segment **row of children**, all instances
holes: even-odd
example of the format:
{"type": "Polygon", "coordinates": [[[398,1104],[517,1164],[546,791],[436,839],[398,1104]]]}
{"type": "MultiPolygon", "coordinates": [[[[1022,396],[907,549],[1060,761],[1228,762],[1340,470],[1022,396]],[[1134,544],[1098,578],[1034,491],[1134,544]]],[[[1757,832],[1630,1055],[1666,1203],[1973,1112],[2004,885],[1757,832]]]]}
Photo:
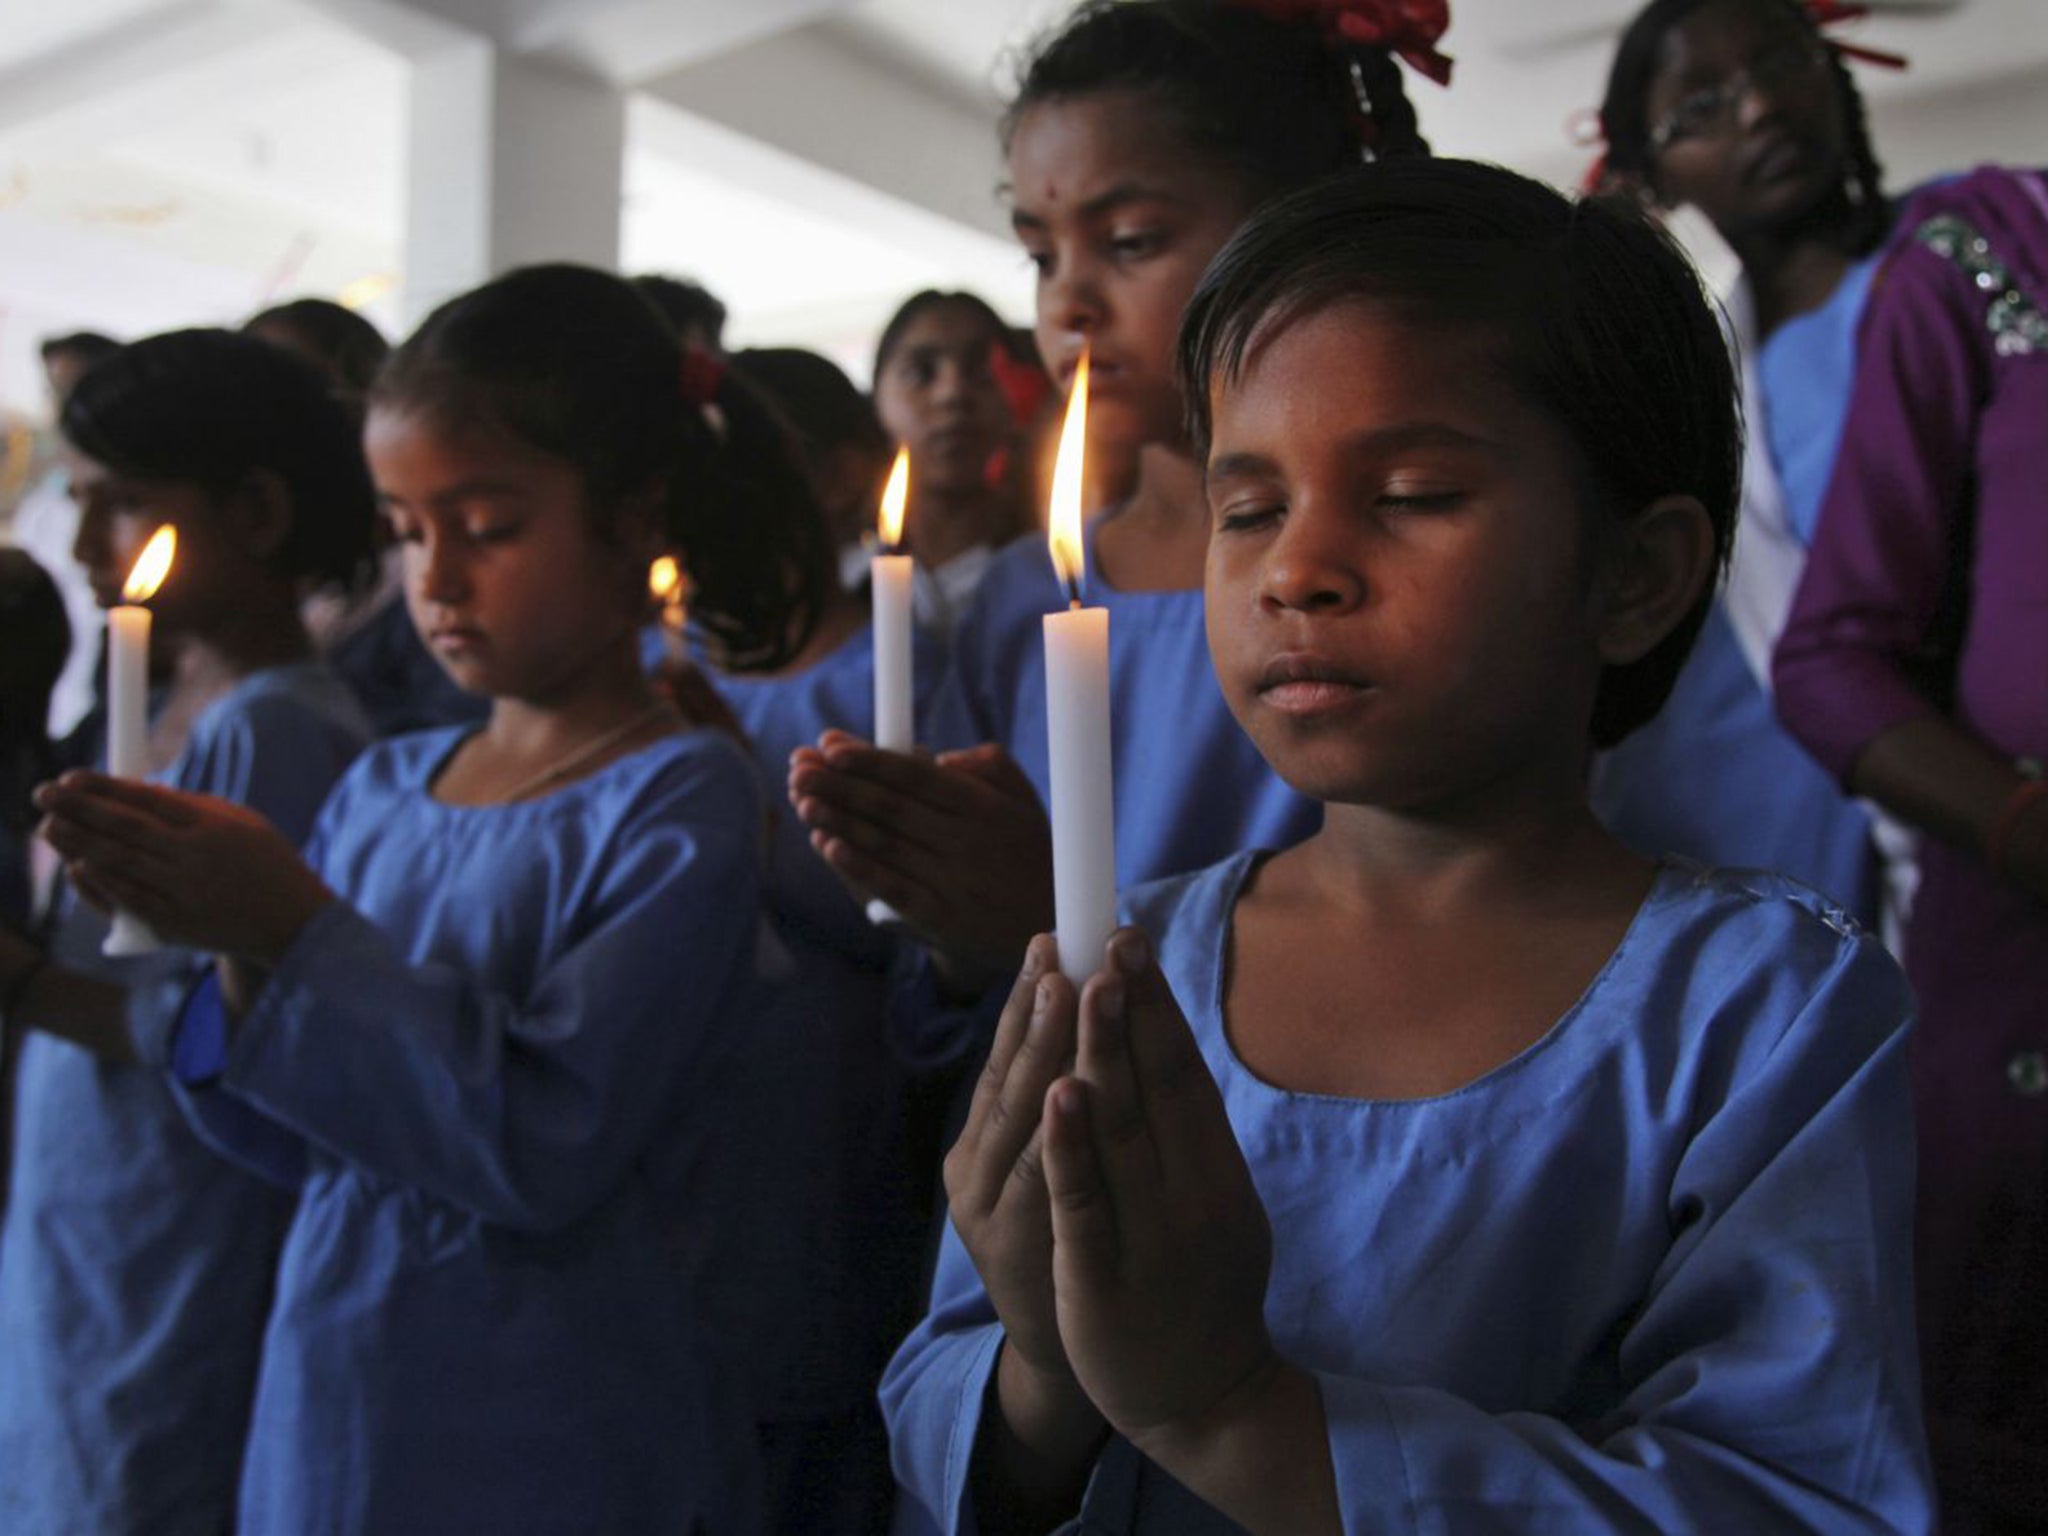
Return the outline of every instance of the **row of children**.
{"type": "MultiPolygon", "coordinates": [[[[1424,153],[1394,55],[1435,68],[1441,8],[1092,0],[1034,54],[1004,130],[1014,221],[1039,280],[1038,347],[1063,384],[1091,357],[1091,598],[1111,607],[1124,932],[1078,991],[1052,964],[1040,616],[1064,600],[1034,544],[990,559],[921,715],[933,757],[865,745],[866,630],[831,579],[823,477],[734,369],[694,363],[627,285],[573,268],[517,272],[438,310],[376,375],[364,441],[420,634],[489,719],[370,748],[295,629],[298,581],[330,567],[304,512],[318,500],[252,446],[200,474],[163,468],[213,396],[189,370],[254,355],[216,336],[138,342],[84,380],[64,416],[103,589],[155,522],[176,521],[191,553],[158,608],[182,644],[158,739],[188,738],[156,789],[74,774],[37,797],[77,893],[184,945],[118,979],[0,940],[0,997],[29,1042],[0,1282],[0,1506],[20,1530],[867,1530],[1035,1530],[1929,1530],[1935,1521],[1913,1321],[1913,1109],[1922,1157],[1922,1319],[1947,1529],[2021,1529],[2040,1515],[2048,1377],[2024,1285],[2044,1232],[2038,1105],[1977,1115],[1969,1059],[2038,1024],[2044,816],[2010,757],[2045,747],[2040,693],[1983,683],[2040,615],[1955,559],[1957,518],[2027,575],[2042,526],[2000,413],[2037,403],[2038,182],[1984,171],[1886,217],[1852,88],[1807,10],[1787,0],[1656,0],[1623,43],[1605,116],[1617,182],[1715,215],[1747,262],[1760,336],[1781,335],[1877,262],[1869,325],[1837,324],[1843,407],[1781,670],[1862,662],[1855,702],[1820,710],[1839,775],[1977,857],[1921,844],[1924,889],[1959,869],[1991,893],[2011,990],[1993,1043],[1935,986],[1908,1080],[1906,984],[1839,906],[1786,879],[1632,854],[1588,804],[1588,759],[1654,809],[1696,802],[1623,772],[1629,738],[1746,716],[1756,666],[1686,695],[1746,589],[1714,590],[1745,492],[1735,368],[1689,266],[1639,214],[1424,153]],[[643,665],[646,569],[665,550],[690,570],[696,643],[756,756],[683,720],[643,665]],[[1952,450],[1894,484],[1913,435],[1865,429],[1939,396],[1912,359],[1931,349],[1977,386],[1945,418],[1952,450]],[[957,1081],[973,1084],[943,1169],[949,1213],[927,1306],[870,1395],[918,1300],[931,1148],[957,1081]],[[1951,697],[1878,681],[1878,658],[1920,660],[1947,585],[1967,597],[1951,697]],[[1969,795],[1929,814],[1889,777],[1956,746],[1978,751],[1969,795]],[[1930,600],[1881,611],[1871,593],[1900,559],[1930,600]],[[1903,484],[1926,500],[1860,520],[1858,493],[1903,484]],[[913,945],[863,923],[869,897],[902,915],[913,945]],[[760,796],[787,759],[790,812],[760,796]]],[[[321,400],[279,377],[247,401],[252,445],[321,400]]]]}

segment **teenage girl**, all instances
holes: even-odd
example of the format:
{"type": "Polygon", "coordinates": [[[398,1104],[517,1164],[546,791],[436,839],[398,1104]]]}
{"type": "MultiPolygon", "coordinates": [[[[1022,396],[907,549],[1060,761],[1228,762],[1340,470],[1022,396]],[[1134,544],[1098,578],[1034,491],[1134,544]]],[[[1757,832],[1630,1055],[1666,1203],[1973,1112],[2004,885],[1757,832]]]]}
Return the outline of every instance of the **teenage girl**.
{"type": "Polygon", "coordinates": [[[212,1133],[294,1184],[298,1197],[270,1316],[241,1492],[241,1531],[719,1531],[751,1529],[751,1425],[718,1381],[721,1354],[746,1349],[678,1278],[677,1250],[707,1247],[702,1177],[726,1053],[746,1046],[761,822],[756,775],[726,734],[687,730],[641,670],[636,650],[652,556],[672,549],[692,576],[695,620],[729,666],[779,666],[803,644],[826,573],[763,468],[782,463],[783,437],[760,406],[728,380],[707,396],[691,389],[675,337],[627,283],[588,269],[526,268],[447,303],[396,352],[372,392],[366,441],[378,493],[402,548],[412,618],[453,678],[493,702],[487,722],[380,743],[334,791],[303,860],[283,839],[219,802],[76,777],[45,791],[51,837],[81,878],[169,935],[221,955],[217,977],[180,1018],[174,1067],[212,1133]]]}
{"type": "Polygon", "coordinates": [[[883,1385],[900,1478],[940,1529],[1044,1530],[1077,1514],[1097,1532],[1928,1531],[1932,1524],[1911,1337],[1905,986],[1881,947],[1803,886],[1636,857],[1597,824],[1583,790],[1587,757],[1654,715],[1701,624],[1737,505],[1739,441],[1728,355],[1689,265],[1655,230],[1487,166],[1418,162],[1363,171],[1262,212],[1217,260],[1190,307],[1182,348],[1215,528],[1205,581],[1215,667],[1234,714],[1287,781],[1328,808],[1316,837],[1133,892],[1109,963],[1078,995],[1036,940],[947,1170],[953,1225],[930,1312],[883,1385]]]}
{"type": "Polygon", "coordinates": [[[1009,328],[986,302],[972,293],[925,290],[905,301],[885,327],[877,345],[873,371],[875,409],[888,436],[910,452],[910,495],[902,542],[916,560],[914,593],[918,620],[947,635],[955,628],[999,549],[1035,525],[1020,497],[1025,478],[1015,473],[1029,422],[1017,419],[997,370],[1028,367],[1008,359],[1009,328]]]}
{"type": "MultiPolygon", "coordinates": [[[[290,1198],[209,1151],[188,1127],[159,1068],[175,1011],[207,962],[184,947],[117,962],[99,954],[107,924],[89,905],[66,900],[47,951],[0,933],[0,989],[10,1035],[23,1032],[11,1194],[0,1252],[0,1526],[19,1531],[146,1531],[210,1536],[230,1527],[263,1325],[290,1198]]],[[[374,500],[352,421],[308,365],[264,343],[223,331],[183,331],[136,342],[95,365],[68,395],[60,423],[79,521],[75,554],[103,607],[114,604],[143,545],[165,524],[176,529],[176,558],[151,604],[160,678],[147,746],[159,782],[235,803],[282,843],[303,839],[326,792],[368,738],[368,727],[343,685],[316,661],[296,605],[302,583],[355,581],[368,563],[374,500]]],[[[105,892],[81,875],[74,894],[104,902],[105,892]]]]}
{"type": "MultiPolygon", "coordinates": [[[[1213,0],[1097,0],[1080,8],[1033,53],[1005,122],[1009,196],[1016,235],[1036,269],[1038,349],[1060,384],[1069,385],[1084,349],[1092,360],[1088,456],[1100,515],[1088,527],[1086,598],[1110,609],[1118,875],[1127,884],[1193,868],[1246,846],[1284,846],[1312,830],[1320,812],[1273,774],[1229,717],[1202,639],[1201,573],[1209,532],[1171,355],[1175,325],[1203,267],[1250,210],[1274,195],[1371,156],[1387,160],[1425,152],[1391,47],[1431,60],[1441,14],[1408,31],[1410,7],[1358,5],[1388,25],[1385,43],[1358,44],[1319,14],[1288,6],[1286,20],[1213,0]]],[[[1030,934],[1049,926],[1051,908],[1042,616],[1067,603],[1042,543],[1032,539],[999,555],[955,638],[950,678],[935,705],[928,741],[953,751],[934,760],[878,752],[843,734],[793,755],[790,796],[831,866],[861,892],[884,899],[925,938],[954,991],[1013,972],[1030,934]]]]}
{"type": "Polygon", "coordinates": [[[1608,824],[1635,847],[1723,864],[1779,869],[1813,885],[1872,923],[1883,913],[1892,937],[1911,887],[1910,848],[1837,786],[1774,718],[1769,665],[1806,557],[1841,436],[1858,325],[1880,255],[1905,227],[1887,193],[1848,56],[1823,30],[1821,18],[1837,8],[1788,0],[1654,0],[1637,13],[1617,46],[1600,114],[1606,140],[1602,189],[1659,208],[1695,207],[1742,262],[1727,306],[1748,421],[1742,522],[1728,578],[1668,707],[1653,725],[1596,763],[1593,802],[1608,824]],[[1888,867],[1878,852],[1881,838],[1899,855],[1888,867]]]}

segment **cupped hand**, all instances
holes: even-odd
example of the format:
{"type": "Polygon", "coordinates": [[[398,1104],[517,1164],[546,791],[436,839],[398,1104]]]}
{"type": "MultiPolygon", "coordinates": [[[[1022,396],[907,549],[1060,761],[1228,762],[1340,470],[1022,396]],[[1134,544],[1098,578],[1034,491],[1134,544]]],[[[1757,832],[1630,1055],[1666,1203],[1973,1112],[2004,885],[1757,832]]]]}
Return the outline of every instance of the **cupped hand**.
{"type": "Polygon", "coordinates": [[[259,813],[233,802],[77,769],[37,789],[34,801],[45,817],[39,831],[62,858],[74,886],[98,907],[129,911],[166,942],[273,965],[333,895],[301,858],[297,849],[259,813]]]}
{"type": "Polygon", "coordinates": [[[832,731],[792,754],[788,796],[822,858],[859,897],[889,904],[955,980],[981,983],[1012,973],[1032,935],[1052,927],[1051,830],[1035,788],[1008,753],[991,744],[938,756],[884,751],[844,732],[832,731]]]}

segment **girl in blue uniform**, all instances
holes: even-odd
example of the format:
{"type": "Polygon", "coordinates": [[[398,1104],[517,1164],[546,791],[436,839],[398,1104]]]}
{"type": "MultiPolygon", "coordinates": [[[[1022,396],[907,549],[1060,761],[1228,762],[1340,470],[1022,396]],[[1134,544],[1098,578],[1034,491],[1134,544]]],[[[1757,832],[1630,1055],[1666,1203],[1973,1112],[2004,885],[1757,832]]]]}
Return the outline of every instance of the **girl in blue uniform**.
{"type": "MultiPolygon", "coordinates": [[[[1097,516],[1088,527],[1086,600],[1110,609],[1118,877],[1127,884],[1184,871],[1248,846],[1286,846],[1314,829],[1319,812],[1267,768],[1225,709],[1203,645],[1201,571],[1209,530],[1172,364],[1173,329],[1199,274],[1232,230],[1260,202],[1349,164],[1425,153],[1394,51],[1447,73],[1433,46],[1445,19],[1389,15],[1369,44],[1299,7],[1287,20],[1212,0],[1091,0],[1035,51],[1006,121],[1007,189],[1018,239],[1038,271],[1037,334],[1041,355],[1064,387],[1086,349],[1092,358],[1088,453],[1097,516]]],[[[879,752],[839,734],[793,757],[790,795],[835,871],[905,915],[959,991],[1013,971],[1030,934],[1050,925],[1050,857],[1043,802],[1049,793],[1041,619],[1067,603],[1042,542],[1025,539],[997,556],[955,637],[951,673],[934,710],[929,741],[952,751],[933,761],[879,752]]]]}
{"type": "Polygon", "coordinates": [[[239,1527],[254,1534],[335,1531],[717,1532],[752,1529],[753,1465],[749,1418],[720,1376],[724,1356],[749,1349],[680,1277],[690,1254],[716,1250],[702,1184],[728,1052],[746,1047],[757,913],[761,803],[755,773],[727,735],[686,728],[639,667],[636,647],[651,556],[672,549],[693,577],[695,621],[730,665],[776,667],[802,647],[826,573],[822,540],[791,523],[793,467],[774,422],[730,378],[709,389],[644,300],[622,281],[584,268],[519,270],[440,308],[392,358],[372,395],[366,443],[378,491],[402,546],[413,619],[451,676],[494,702],[486,724],[396,739],[369,751],[324,807],[305,861],[266,829],[216,802],[83,779],[47,791],[53,837],[82,878],[222,963],[180,1020],[173,1066],[211,1132],[297,1188],[252,1420],[239,1527]]]}
{"type": "Polygon", "coordinates": [[[1038,370],[1009,356],[1009,328],[987,303],[972,292],[925,290],[907,299],[886,324],[877,343],[873,370],[875,410],[890,438],[910,453],[909,501],[902,540],[914,558],[914,600],[917,620],[949,636],[968,608],[997,551],[1036,525],[1021,493],[1027,477],[1015,473],[1032,421],[1014,411],[998,369],[1027,379],[1038,370]]]}
{"type": "Polygon", "coordinates": [[[942,1530],[1044,1531],[1078,1515],[1088,1532],[1927,1531],[1933,1528],[1912,1338],[1905,985],[1882,949],[1819,896],[1782,878],[1647,863],[1604,832],[1586,805],[1586,760],[1655,714],[1701,625],[1739,500],[1739,437],[1728,357],[1690,267],[1651,227],[1485,166],[1416,162],[1358,173],[1260,213],[1217,260],[1191,304],[1181,344],[1214,519],[1206,585],[1212,652],[1229,705],[1278,772],[1328,810],[1315,838],[1133,892],[1108,965],[1076,997],[1040,938],[1007,1006],[970,1120],[947,1165],[953,1224],[931,1311],[884,1382],[898,1472],[917,1508],[942,1530]]]}
{"type": "MultiPolygon", "coordinates": [[[[186,1124],[160,1068],[173,1015],[207,958],[177,946],[123,961],[100,955],[107,923],[91,906],[66,898],[47,953],[0,933],[0,982],[10,1034],[23,1030],[11,1195],[0,1253],[0,1529],[211,1536],[231,1527],[259,1348],[290,1197],[209,1151],[186,1124]]],[[[306,364],[250,337],[190,330],[136,342],[96,366],[69,397],[60,422],[80,520],[76,552],[103,606],[113,604],[142,545],[165,523],[177,528],[177,557],[151,605],[161,679],[148,745],[159,782],[235,802],[293,844],[304,837],[328,789],[368,738],[368,726],[344,686],[317,662],[295,605],[301,583],[355,581],[369,561],[374,500],[353,423],[306,364]]]]}

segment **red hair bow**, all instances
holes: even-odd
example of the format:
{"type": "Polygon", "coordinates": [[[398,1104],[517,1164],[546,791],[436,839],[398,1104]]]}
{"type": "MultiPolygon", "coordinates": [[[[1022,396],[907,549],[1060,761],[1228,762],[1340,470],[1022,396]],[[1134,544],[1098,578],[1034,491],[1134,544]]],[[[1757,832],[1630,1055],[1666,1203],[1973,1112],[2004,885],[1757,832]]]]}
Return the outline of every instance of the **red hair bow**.
{"type": "Polygon", "coordinates": [[[1384,48],[1442,87],[1450,83],[1453,61],[1435,47],[1450,25],[1449,0],[1243,0],[1247,7],[1278,21],[1314,21],[1333,37],[1365,46],[1384,48]]]}
{"type": "Polygon", "coordinates": [[[726,363],[722,358],[704,348],[690,347],[683,351],[679,374],[681,393],[686,404],[699,408],[713,405],[726,372],[726,363]]]}
{"type": "MultiPolygon", "coordinates": [[[[1866,18],[1870,13],[1869,5],[1846,3],[1842,0],[1804,0],[1804,7],[1817,29],[1824,30],[1841,24],[1866,18]]],[[[1905,70],[1910,62],[1902,55],[1843,42],[1830,38],[1827,45],[1842,55],[1885,68],[1905,70]]]]}
{"type": "Polygon", "coordinates": [[[1050,380],[1044,369],[1016,357],[1000,342],[990,347],[989,365],[995,383],[1017,424],[1025,427],[1034,422],[1050,390],[1050,380]]]}

